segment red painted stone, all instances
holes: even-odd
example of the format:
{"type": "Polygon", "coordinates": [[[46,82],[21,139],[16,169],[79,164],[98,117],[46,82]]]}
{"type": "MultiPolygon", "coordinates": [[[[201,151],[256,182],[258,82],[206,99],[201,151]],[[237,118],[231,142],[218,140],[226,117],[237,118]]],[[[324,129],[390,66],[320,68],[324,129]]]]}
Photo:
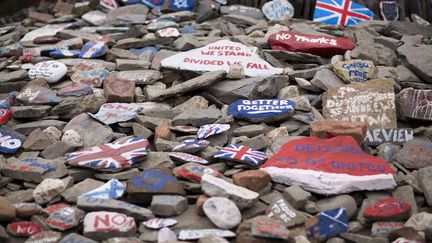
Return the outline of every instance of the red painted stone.
{"type": "Polygon", "coordinates": [[[21,221],[17,222],[11,223],[7,225],[7,231],[11,234],[15,236],[27,237],[40,232],[41,230],[41,225],[38,223],[30,221],[21,221]]]}
{"type": "Polygon", "coordinates": [[[400,199],[396,198],[388,198],[379,201],[372,205],[368,207],[364,210],[364,217],[375,220],[393,220],[402,219],[408,216],[411,211],[411,206],[407,203],[400,199]]]}
{"type": "Polygon", "coordinates": [[[174,173],[179,177],[189,180],[197,182],[200,182],[204,174],[208,174],[212,175],[216,177],[221,177],[221,173],[218,171],[207,166],[195,163],[187,163],[174,169],[174,173]]]}
{"type": "Polygon", "coordinates": [[[10,110],[6,109],[0,109],[0,125],[6,124],[10,119],[12,115],[12,112],[10,110]]]}
{"type": "Polygon", "coordinates": [[[337,37],[331,37],[315,35],[303,34],[298,33],[294,32],[285,31],[281,31],[271,35],[268,40],[269,43],[274,50],[283,50],[295,52],[300,52],[309,53],[321,56],[331,56],[339,54],[343,54],[347,51],[355,48],[355,44],[350,40],[345,38],[337,37]]]}

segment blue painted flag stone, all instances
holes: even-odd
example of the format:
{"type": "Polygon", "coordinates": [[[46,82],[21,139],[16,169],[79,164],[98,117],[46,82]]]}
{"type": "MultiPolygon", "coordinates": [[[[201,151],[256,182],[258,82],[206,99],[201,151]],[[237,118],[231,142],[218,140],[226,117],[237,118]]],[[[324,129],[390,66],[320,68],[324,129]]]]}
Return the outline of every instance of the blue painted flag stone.
{"type": "Polygon", "coordinates": [[[233,116],[235,118],[247,120],[253,122],[271,122],[285,120],[289,119],[294,113],[295,106],[295,102],[290,100],[274,99],[262,99],[260,100],[238,100],[230,104],[228,108],[228,114],[233,116]]]}
{"type": "Polygon", "coordinates": [[[305,222],[306,229],[309,237],[319,240],[321,240],[333,237],[343,233],[347,232],[349,219],[345,208],[338,208],[331,210],[322,212],[313,217],[309,219],[305,222]]]}

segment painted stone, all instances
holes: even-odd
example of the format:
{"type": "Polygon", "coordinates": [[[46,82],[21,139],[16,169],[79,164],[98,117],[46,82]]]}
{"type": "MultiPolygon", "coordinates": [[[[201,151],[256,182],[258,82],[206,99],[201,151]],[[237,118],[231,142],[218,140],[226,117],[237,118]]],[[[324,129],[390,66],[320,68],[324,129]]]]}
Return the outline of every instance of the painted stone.
{"type": "Polygon", "coordinates": [[[99,121],[107,125],[113,124],[115,123],[128,121],[134,118],[140,108],[139,104],[131,103],[104,103],[100,108],[98,113],[94,115],[89,113],[89,115],[99,121]]]}
{"type": "Polygon", "coordinates": [[[62,235],[60,232],[52,231],[42,231],[38,233],[30,236],[26,242],[27,243],[55,243],[60,241],[62,237],[62,235]]]}
{"type": "Polygon", "coordinates": [[[379,4],[380,13],[381,17],[384,21],[397,21],[399,18],[399,4],[395,1],[380,1],[379,4]]]}
{"type": "Polygon", "coordinates": [[[67,73],[67,69],[66,65],[60,62],[56,61],[47,61],[43,62],[40,62],[35,65],[29,70],[28,74],[31,79],[42,78],[43,78],[49,83],[54,83],[58,81],[67,73]]]}
{"type": "Polygon", "coordinates": [[[18,100],[25,104],[47,105],[54,105],[60,103],[62,100],[62,98],[58,97],[55,91],[51,90],[51,89],[39,86],[33,85],[31,85],[24,89],[18,94],[17,99],[18,100]]]}
{"type": "Polygon", "coordinates": [[[0,108],[5,109],[10,109],[16,102],[16,97],[18,93],[19,92],[14,91],[9,93],[8,93],[5,98],[1,99],[0,100],[0,108]]]}
{"type": "Polygon", "coordinates": [[[34,182],[38,183],[42,182],[44,178],[50,176],[51,178],[56,177],[56,178],[61,177],[67,174],[66,166],[62,163],[56,163],[50,160],[46,160],[38,157],[25,157],[25,158],[9,163],[4,167],[2,169],[2,173],[4,176],[29,182],[34,182]]]}
{"type": "Polygon", "coordinates": [[[331,210],[322,212],[312,218],[307,220],[305,224],[308,236],[315,239],[324,239],[339,235],[339,234],[347,232],[348,228],[348,222],[349,220],[345,208],[339,208],[331,210]]]}
{"type": "Polygon", "coordinates": [[[405,118],[417,120],[432,121],[432,90],[424,90],[409,88],[402,90],[397,96],[397,102],[400,108],[401,114],[405,118]]]}
{"type": "Polygon", "coordinates": [[[49,56],[50,55],[53,58],[59,58],[57,59],[66,58],[76,58],[80,56],[81,51],[75,50],[57,50],[50,52],[49,56]]]}
{"type": "Polygon", "coordinates": [[[294,15],[294,7],[286,0],[274,0],[264,4],[262,8],[262,11],[267,18],[267,19],[272,20],[280,20],[284,19],[287,20],[291,19],[294,15]]]}
{"type": "Polygon", "coordinates": [[[81,52],[79,56],[81,58],[85,58],[89,59],[101,57],[101,56],[105,55],[108,50],[108,48],[104,42],[100,41],[91,41],[89,42],[88,42],[82,47],[81,52]]]}
{"type": "Polygon", "coordinates": [[[228,108],[228,114],[236,118],[248,120],[254,122],[265,122],[283,120],[290,118],[293,115],[295,107],[295,102],[290,100],[272,99],[263,99],[261,100],[238,100],[235,102],[230,104],[228,108]]]}
{"type": "Polygon", "coordinates": [[[115,75],[118,79],[132,81],[136,84],[139,85],[145,85],[152,84],[159,80],[163,78],[163,77],[162,73],[156,70],[129,70],[131,71],[126,71],[116,72],[115,75]]]}
{"type": "Polygon", "coordinates": [[[204,125],[200,126],[200,127],[197,134],[198,139],[204,139],[209,137],[213,135],[220,134],[224,132],[229,130],[232,127],[228,124],[211,124],[207,125],[204,125]]]}
{"type": "Polygon", "coordinates": [[[113,10],[118,8],[119,7],[117,2],[115,1],[117,0],[99,0],[99,3],[102,8],[109,10],[113,10]]]}
{"type": "Polygon", "coordinates": [[[67,206],[69,207],[64,207],[58,210],[51,213],[46,221],[47,224],[50,228],[58,230],[63,231],[76,227],[82,220],[84,218],[85,212],[79,209],[73,207],[67,206]]]}
{"type": "Polygon", "coordinates": [[[57,94],[60,96],[82,96],[93,93],[93,89],[88,85],[84,83],[72,83],[72,84],[66,87],[57,90],[57,94]]]}
{"type": "Polygon", "coordinates": [[[140,197],[144,200],[145,198],[146,200],[148,195],[161,194],[165,194],[184,195],[186,194],[183,188],[175,177],[167,173],[158,170],[150,169],[144,169],[141,175],[136,176],[130,179],[127,184],[127,188],[128,196],[134,199],[139,199],[140,197]]]}
{"type": "Polygon", "coordinates": [[[370,79],[375,70],[375,64],[371,61],[355,60],[348,61],[338,62],[332,65],[335,73],[343,80],[348,83],[361,83],[366,81],[370,79]]]}
{"type": "MultiPolygon", "coordinates": [[[[99,70],[103,70],[107,68],[106,67],[102,62],[97,62],[93,60],[83,60],[85,61],[81,61],[73,65],[71,69],[69,70],[68,75],[73,78],[73,74],[78,71],[80,70],[85,71],[99,70]]],[[[75,81],[78,82],[79,82],[79,80],[75,81]]]]}
{"type": "Polygon", "coordinates": [[[6,230],[7,228],[8,233],[14,236],[24,237],[28,237],[35,234],[40,232],[41,230],[41,226],[39,223],[30,221],[20,221],[8,224],[6,230]]]}
{"type": "Polygon", "coordinates": [[[273,181],[289,185],[297,185],[308,191],[326,195],[331,194],[339,194],[362,190],[374,190],[391,189],[397,186],[394,177],[395,171],[391,168],[387,162],[379,158],[364,153],[356,141],[350,136],[340,136],[330,139],[321,139],[314,137],[309,137],[293,140],[284,144],[279,151],[260,167],[271,175],[273,181]]]}
{"type": "Polygon", "coordinates": [[[173,37],[177,37],[181,34],[180,33],[177,28],[168,28],[160,30],[159,29],[156,33],[159,37],[166,38],[173,37]]]}
{"type": "Polygon", "coordinates": [[[80,197],[88,197],[106,199],[116,199],[122,197],[125,191],[126,187],[123,183],[116,179],[111,179],[106,183],[100,187],[99,187],[84,194],[80,195],[80,197]]]}
{"type": "Polygon", "coordinates": [[[166,0],[163,6],[163,7],[172,11],[193,11],[195,7],[195,0],[166,0]]]}
{"type": "Polygon", "coordinates": [[[322,22],[329,25],[340,25],[345,26],[354,25],[364,21],[373,20],[374,13],[366,7],[350,0],[331,1],[325,0],[317,0],[315,5],[315,9],[313,17],[313,20],[316,21],[322,22]]]}
{"type": "Polygon", "coordinates": [[[379,79],[365,82],[345,85],[328,89],[323,96],[323,118],[330,119],[356,122],[359,121],[366,122],[369,128],[397,128],[396,120],[397,121],[395,101],[394,82],[392,79],[379,79]]]}
{"type": "Polygon", "coordinates": [[[185,133],[191,134],[195,134],[197,133],[199,129],[195,127],[191,126],[172,126],[169,128],[173,131],[185,133]]]}
{"type": "Polygon", "coordinates": [[[60,210],[64,208],[67,208],[71,206],[65,203],[56,203],[51,205],[50,205],[43,209],[43,212],[49,215],[50,214],[60,210]]]}
{"type": "Polygon", "coordinates": [[[134,101],[135,91],[135,83],[131,81],[125,80],[119,80],[115,78],[112,78],[112,76],[108,76],[103,85],[104,95],[106,98],[108,102],[116,102],[131,103],[134,101]]]}
{"type": "Polygon", "coordinates": [[[67,24],[49,24],[44,26],[40,28],[29,32],[25,34],[25,36],[19,41],[22,43],[32,43],[35,38],[43,36],[55,36],[58,32],[63,30],[71,26],[73,24],[69,23],[65,23],[67,24]]]}
{"type": "Polygon", "coordinates": [[[178,235],[179,240],[197,240],[204,237],[209,236],[217,236],[225,238],[231,238],[236,236],[237,235],[233,232],[229,230],[213,229],[198,229],[196,230],[181,230],[179,233],[179,237],[178,235]]]}
{"type": "Polygon", "coordinates": [[[151,56],[151,60],[153,59],[154,55],[158,52],[157,48],[150,46],[149,47],[139,48],[132,48],[128,50],[130,51],[135,54],[135,55],[140,56],[146,53],[147,52],[151,53],[150,58],[151,56]]]}
{"type": "Polygon", "coordinates": [[[134,164],[146,158],[148,142],[146,139],[138,137],[131,137],[133,138],[122,139],[106,144],[80,150],[69,154],[67,160],[70,165],[86,167],[97,170],[108,171],[117,171],[129,168],[134,164]]]}
{"type": "Polygon", "coordinates": [[[4,109],[0,108],[0,125],[4,125],[5,124],[9,121],[12,116],[12,112],[10,110],[6,109],[4,109]]]}
{"type": "Polygon", "coordinates": [[[175,147],[174,147],[172,151],[177,152],[191,153],[195,153],[204,149],[209,146],[209,142],[205,140],[203,140],[188,139],[181,142],[183,143],[179,145],[175,147]]]}
{"type": "Polygon", "coordinates": [[[405,227],[404,223],[398,222],[374,222],[372,225],[372,230],[371,228],[372,236],[387,236],[393,231],[405,227]]]}
{"type": "Polygon", "coordinates": [[[174,174],[178,177],[192,181],[196,182],[200,182],[204,174],[209,174],[216,177],[221,177],[221,173],[218,171],[210,167],[195,163],[191,162],[178,167],[174,168],[174,174]]]}
{"type": "Polygon", "coordinates": [[[100,87],[105,78],[109,75],[109,71],[105,69],[93,69],[91,70],[78,70],[71,76],[71,80],[76,83],[82,83],[87,84],[94,87],[100,87]]]}
{"type": "Polygon", "coordinates": [[[290,232],[286,227],[285,225],[280,222],[281,221],[271,219],[265,216],[259,216],[252,219],[251,220],[252,225],[251,226],[252,235],[257,237],[286,240],[289,238],[290,232]]]}
{"type": "Polygon", "coordinates": [[[148,6],[152,8],[157,8],[155,9],[161,8],[164,2],[164,0],[142,0],[143,3],[148,6]]]}
{"type": "Polygon", "coordinates": [[[250,166],[258,166],[262,164],[267,159],[267,155],[263,152],[241,145],[230,145],[228,146],[223,148],[215,154],[214,153],[214,158],[238,162],[246,164],[250,166]]]}
{"type": "Polygon", "coordinates": [[[148,228],[153,229],[160,229],[165,227],[169,227],[174,225],[177,224],[178,221],[174,219],[164,218],[155,218],[142,222],[142,224],[148,228]]]}
{"type": "Polygon", "coordinates": [[[388,198],[379,201],[372,205],[366,207],[363,213],[363,217],[376,221],[394,221],[403,220],[408,218],[411,211],[411,206],[407,203],[400,199],[396,198],[388,198]]]}
{"type": "Polygon", "coordinates": [[[278,68],[274,68],[267,62],[262,59],[248,47],[239,43],[226,40],[222,40],[203,47],[171,56],[162,60],[161,65],[162,67],[193,71],[213,71],[224,70],[228,73],[230,64],[240,64],[244,67],[245,75],[252,77],[269,76],[282,73],[282,69],[278,68]]]}
{"type": "Polygon", "coordinates": [[[271,219],[280,221],[281,222],[287,227],[295,226],[296,225],[303,224],[305,220],[305,216],[294,208],[282,197],[277,197],[268,207],[265,213],[266,216],[271,219]]]}
{"type": "Polygon", "coordinates": [[[347,50],[352,50],[355,48],[355,44],[350,40],[345,38],[339,37],[333,37],[314,35],[285,31],[281,31],[276,33],[269,36],[268,41],[272,49],[277,50],[282,50],[294,52],[300,52],[313,54],[327,57],[340,54],[344,54],[347,50]]]}
{"type": "Polygon", "coordinates": [[[97,241],[94,241],[79,234],[75,233],[71,233],[67,235],[58,243],[97,243],[97,241]]]}
{"type": "Polygon", "coordinates": [[[197,156],[185,153],[179,152],[171,152],[167,154],[170,156],[171,160],[172,159],[179,162],[184,163],[193,162],[201,164],[206,164],[210,163],[208,161],[197,156]]]}
{"type": "Polygon", "coordinates": [[[414,134],[413,129],[409,128],[384,129],[380,129],[379,128],[375,129],[368,129],[366,135],[364,142],[364,144],[371,146],[374,145],[379,145],[385,143],[391,143],[399,145],[402,145],[414,139],[414,134]]]}
{"type": "Polygon", "coordinates": [[[415,169],[415,170],[427,167],[432,165],[432,160],[430,159],[432,155],[432,143],[429,139],[415,138],[414,139],[404,144],[402,149],[399,150],[396,154],[395,160],[406,168],[411,169],[415,169]]]}
{"type": "Polygon", "coordinates": [[[95,212],[91,212],[86,214],[84,218],[83,225],[83,232],[84,236],[94,239],[100,240],[104,240],[110,238],[117,237],[134,236],[136,232],[136,226],[134,218],[129,217],[124,214],[112,212],[100,211],[95,212]]]}

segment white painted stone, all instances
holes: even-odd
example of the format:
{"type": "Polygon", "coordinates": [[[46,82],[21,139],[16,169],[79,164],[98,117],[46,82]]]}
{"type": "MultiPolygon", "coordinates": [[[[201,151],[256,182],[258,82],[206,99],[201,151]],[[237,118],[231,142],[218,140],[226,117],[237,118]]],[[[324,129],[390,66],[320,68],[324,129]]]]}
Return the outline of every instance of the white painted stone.
{"type": "Polygon", "coordinates": [[[202,189],[208,196],[224,197],[228,198],[234,202],[240,209],[246,208],[252,206],[257,202],[259,195],[258,193],[254,192],[243,187],[238,186],[221,179],[205,173],[202,177],[201,184],[202,189]]]}
{"type": "Polygon", "coordinates": [[[156,32],[158,36],[163,37],[177,37],[181,34],[180,33],[177,28],[167,28],[159,30],[156,32]]]}
{"type": "Polygon", "coordinates": [[[227,40],[222,40],[203,47],[186,52],[180,53],[167,58],[161,61],[161,66],[164,67],[183,70],[198,71],[215,71],[224,70],[229,73],[230,65],[237,63],[242,65],[245,70],[245,75],[250,77],[269,76],[282,73],[283,69],[272,67],[269,63],[262,59],[248,47],[240,43],[234,42],[227,40]]]}
{"type": "Polygon", "coordinates": [[[235,204],[230,200],[226,198],[220,197],[213,197],[206,200],[203,206],[203,210],[207,217],[218,227],[222,229],[231,229],[239,225],[241,221],[241,214],[239,210],[235,204]]]}
{"type": "Polygon", "coordinates": [[[108,182],[101,186],[84,194],[80,195],[80,197],[88,197],[106,199],[116,199],[122,197],[125,191],[126,187],[126,185],[125,185],[118,180],[116,179],[112,179],[108,181],[108,182]]]}
{"type": "Polygon", "coordinates": [[[44,204],[48,202],[65,190],[66,186],[63,180],[59,179],[44,179],[33,191],[33,196],[37,204],[44,204]]]}
{"type": "Polygon", "coordinates": [[[266,17],[270,20],[281,20],[285,18],[287,20],[291,19],[294,15],[294,7],[286,0],[274,0],[264,4],[262,8],[262,11],[266,17]]]}
{"type": "Polygon", "coordinates": [[[229,230],[213,229],[198,229],[196,230],[181,230],[179,233],[179,240],[196,240],[206,236],[210,236],[229,237],[235,237],[236,235],[235,233],[229,230]]]}
{"type": "MultiPolygon", "coordinates": [[[[83,231],[84,235],[91,235],[95,233],[103,233],[107,234],[118,233],[123,233],[137,230],[136,229],[135,221],[133,217],[129,217],[124,214],[112,212],[100,211],[96,211],[98,212],[93,212],[87,213],[84,219],[83,223],[84,227],[83,231]]],[[[94,238],[100,238],[98,237],[91,237],[94,238]]]]}
{"type": "Polygon", "coordinates": [[[58,81],[67,73],[67,69],[66,65],[60,62],[56,61],[44,61],[46,62],[42,62],[38,63],[31,68],[28,73],[29,77],[32,79],[40,78],[44,78],[48,83],[54,83],[58,81]]]}
{"type": "Polygon", "coordinates": [[[174,219],[166,218],[153,218],[142,223],[142,224],[151,229],[160,229],[165,227],[169,227],[174,225],[177,224],[178,221],[174,219]]]}

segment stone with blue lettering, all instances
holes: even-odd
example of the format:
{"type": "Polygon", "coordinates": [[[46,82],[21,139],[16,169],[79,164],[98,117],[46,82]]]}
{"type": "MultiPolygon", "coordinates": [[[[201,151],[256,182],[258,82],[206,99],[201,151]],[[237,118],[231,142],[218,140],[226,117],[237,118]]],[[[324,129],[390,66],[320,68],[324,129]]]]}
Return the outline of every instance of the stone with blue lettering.
{"type": "Polygon", "coordinates": [[[80,56],[81,51],[77,50],[57,50],[50,52],[49,56],[50,55],[53,58],[76,58],[80,56]]]}
{"type": "Polygon", "coordinates": [[[42,182],[46,178],[61,178],[68,173],[67,169],[63,162],[48,160],[43,159],[38,157],[27,157],[20,160],[11,158],[9,159],[7,164],[2,170],[2,174],[7,177],[14,179],[22,180],[28,182],[33,182],[38,183],[42,182]]]}
{"type": "Polygon", "coordinates": [[[152,195],[159,194],[184,195],[186,194],[182,186],[178,181],[176,177],[164,171],[153,169],[144,169],[141,174],[130,179],[127,183],[127,188],[128,198],[133,201],[140,202],[151,202],[152,195]]]}
{"type": "Polygon", "coordinates": [[[247,120],[253,122],[271,122],[276,121],[285,120],[291,117],[294,113],[295,106],[295,102],[290,100],[274,99],[263,99],[261,100],[238,100],[235,102],[230,104],[228,110],[229,115],[231,115],[235,118],[247,120]]]}
{"type": "Polygon", "coordinates": [[[344,207],[322,212],[315,216],[309,219],[305,223],[306,229],[309,237],[315,239],[325,239],[333,237],[343,233],[347,232],[348,228],[348,222],[349,222],[347,213],[344,207]]]}
{"type": "Polygon", "coordinates": [[[370,79],[375,70],[374,64],[372,61],[360,60],[353,60],[349,61],[336,62],[332,65],[334,71],[341,79],[347,83],[362,83],[370,79]]]}
{"type": "Polygon", "coordinates": [[[265,16],[270,20],[280,20],[284,19],[288,20],[292,18],[294,15],[294,9],[292,5],[286,0],[275,0],[268,2],[263,5],[262,10],[265,16]]]}
{"type": "Polygon", "coordinates": [[[81,195],[80,197],[91,197],[105,199],[116,199],[122,197],[125,191],[126,187],[123,183],[116,179],[112,179],[100,187],[97,188],[86,193],[81,195]]]}
{"type": "Polygon", "coordinates": [[[18,149],[22,147],[23,138],[16,135],[3,129],[0,129],[0,153],[9,154],[15,154],[18,149]]]}
{"type": "Polygon", "coordinates": [[[195,0],[168,0],[164,2],[163,9],[165,9],[173,11],[193,11],[195,7],[195,0]]]}
{"type": "Polygon", "coordinates": [[[98,41],[92,41],[88,42],[82,47],[81,52],[79,56],[80,58],[84,58],[91,59],[100,57],[106,54],[108,50],[108,48],[104,42],[98,41]]]}

